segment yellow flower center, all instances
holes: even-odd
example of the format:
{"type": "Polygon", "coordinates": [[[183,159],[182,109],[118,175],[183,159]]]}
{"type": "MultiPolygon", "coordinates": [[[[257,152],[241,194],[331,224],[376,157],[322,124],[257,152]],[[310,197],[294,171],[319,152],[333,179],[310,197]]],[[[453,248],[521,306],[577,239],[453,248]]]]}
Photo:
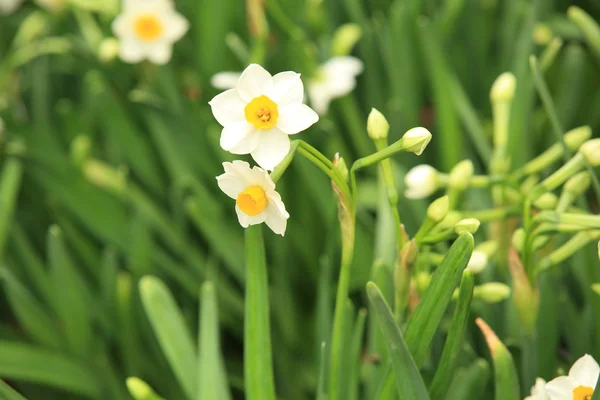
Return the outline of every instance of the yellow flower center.
{"type": "Polygon", "coordinates": [[[248,216],[255,216],[261,213],[266,207],[267,203],[267,199],[265,191],[259,186],[251,186],[246,189],[238,194],[236,201],[237,206],[248,216]]]}
{"type": "Polygon", "coordinates": [[[258,129],[270,129],[275,126],[278,116],[278,105],[265,95],[260,96],[255,98],[247,104],[244,110],[246,119],[250,123],[254,125],[258,129]]]}
{"type": "Polygon", "coordinates": [[[573,391],[573,400],[591,400],[594,390],[593,388],[585,386],[577,386],[573,391]]]}
{"type": "Polygon", "coordinates": [[[143,14],[138,16],[135,20],[133,24],[134,32],[138,39],[147,42],[152,42],[157,40],[162,36],[164,31],[164,27],[162,22],[156,15],[150,14],[143,14]]]}

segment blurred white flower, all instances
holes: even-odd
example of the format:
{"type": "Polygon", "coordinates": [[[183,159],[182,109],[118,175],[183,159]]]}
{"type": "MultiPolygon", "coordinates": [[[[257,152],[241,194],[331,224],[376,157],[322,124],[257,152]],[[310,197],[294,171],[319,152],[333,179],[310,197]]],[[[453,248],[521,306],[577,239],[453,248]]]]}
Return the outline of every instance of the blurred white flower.
{"type": "Polygon", "coordinates": [[[437,170],[429,165],[424,164],[413,167],[406,175],[405,180],[406,189],[405,194],[406,198],[417,199],[426,198],[435,192],[437,188],[437,170]]]}
{"type": "Polygon", "coordinates": [[[466,269],[471,271],[475,274],[479,273],[487,266],[488,262],[488,255],[484,252],[475,250],[472,254],[468,262],[466,269]]]}
{"type": "Polygon", "coordinates": [[[274,183],[266,171],[256,166],[251,169],[248,163],[237,160],[231,163],[227,162],[223,163],[225,173],[217,177],[218,185],[223,192],[231,198],[236,200],[236,211],[240,225],[245,228],[265,222],[272,231],[283,236],[285,232],[289,216],[278,192],[276,192],[274,183]]]}
{"type": "Polygon", "coordinates": [[[356,78],[363,70],[363,64],[359,59],[349,56],[341,56],[332,58],[319,67],[316,77],[308,81],[307,85],[307,89],[311,105],[319,115],[323,115],[327,113],[329,105],[332,100],[343,96],[351,92],[356,87],[356,78]]]}
{"type": "Polygon", "coordinates": [[[600,367],[591,355],[586,354],[575,362],[569,371],[568,376],[562,376],[554,379],[546,384],[545,388],[550,400],[585,400],[590,399],[594,391],[600,372],[600,367]]]}
{"type": "Polygon", "coordinates": [[[13,13],[20,5],[23,1],[24,0],[0,0],[0,14],[7,15],[13,13]]]}
{"type": "Polygon", "coordinates": [[[172,2],[168,0],[126,0],[123,4],[123,12],[113,21],[112,30],[120,40],[120,56],[123,61],[130,63],[136,63],[146,59],[156,64],[166,64],[172,56],[172,45],[186,33],[189,27],[188,21],[176,11],[172,2]]]}
{"type": "Polygon", "coordinates": [[[273,76],[258,64],[250,64],[242,74],[237,83],[236,88],[228,90],[214,97],[209,103],[216,119],[223,127],[220,142],[222,148],[234,154],[251,154],[254,160],[264,169],[271,170],[280,163],[290,150],[290,141],[288,136],[305,130],[318,121],[319,117],[311,108],[302,103],[304,90],[299,74],[291,71],[282,72],[273,76]]]}
{"type": "Polygon", "coordinates": [[[211,77],[211,84],[214,88],[222,90],[226,90],[230,89],[235,88],[240,77],[242,73],[238,72],[219,72],[211,77]]]}
{"type": "Polygon", "coordinates": [[[541,378],[537,378],[535,384],[531,389],[531,395],[526,397],[524,400],[550,400],[547,393],[545,388],[546,382],[545,380],[541,378]]]}

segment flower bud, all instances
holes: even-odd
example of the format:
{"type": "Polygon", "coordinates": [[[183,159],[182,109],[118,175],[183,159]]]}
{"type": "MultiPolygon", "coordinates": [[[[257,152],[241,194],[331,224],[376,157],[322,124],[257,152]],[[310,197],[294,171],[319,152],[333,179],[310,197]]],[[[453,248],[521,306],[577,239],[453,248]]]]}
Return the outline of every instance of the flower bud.
{"type": "Polygon", "coordinates": [[[600,138],[595,138],[597,139],[592,139],[587,141],[579,147],[579,152],[583,154],[591,166],[600,166],[600,138]]]}
{"type": "Polygon", "coordinates": [[[535,200],[533,204],[537,208],[541,210],[554,210],[558,202],[558,200],[557,196],[550,192],[547,192],[542,195],[535,200]]]}
{"type": "Polygon", "coordinates": [[[480,221],[478,219],[474,218],[467,218],[460,221],[455,225],[454,229],[457,234],[459,234],[467,232],[473,234],[477,231],[480,225],[480,221]]]}
{"type": "Polygon", "coordinates": [[[162,398],[156,394],[148,384],[142,380],[136,377],[129,377],[126,381],[126,385],[131,396],[136,400],[162,400],[162,398]]]}
{"type": "Polygon", "coordinates": [[[100,161],[89,159],[83,165],[83,172],[86,178],[92,183],[97,186],[116,193],[121,193],[126,189],[127,183],[126,174],[121,170],[116,169],[109,165],[100,161]]]}
{"type": "Polygon", "coordinates": [[[444,196],[437,199],[430,204],[427,210],[427,214],[428,218],[436,223],[440,222],[447,216],[449,209],[449,200],[448,196],[444,196]]]}
{"type": "Polygon", "coordinates": [[[485,302],[489,304],[494,304],[500,302],[509,298],[511,293],[511,289],[508,285],[498,282],[488,282],[490,283],[485,283],[474,288],[473,296],[480,299],[485,302]]]}
{"type": "Polygon", "coordinates": [[[437,229],[448,229],[452,228],[460,221],[462,217],[460,212],[452,210],[450,211],[449,211],[445,218],[441,221],[437,227],[437,229]]]}
{"type": "Polygon", "coordinates": [[[413,199],[420,199],[425,198],[433,194],[437,190],[438,182],[438,173],[436,169],[429,165],[424,164],[413,167],[405,176],[405,187],[406,185],[405,197],[413,199]]]}
{"type": "Polygon", "coordinates": [[[595,283],[597,284],[592,284],[591,287],[593,291],[599,295],[600,295],[600,284],[599,284],[595,283]]]}
{"type": "Polygon", "coordinates": [[[367,130],[369,137],[373,140],[387,139],[390,126],[384,115],[376,109],[372,108],[367,121],[367,130]]]}
{"type": "Polygon", "coordinates": [[[90,154],[91,145],[91,141],[89,137],[85,135],[79,135],[72,140],[70,148],[71,158],[74,164],[80,167],[90,154]]]}
{"type": "Polygon", "coordinates": [[[362,36],[362,31],[361,27],[357,24],[352,23],[348,23],[339,27],[335,32],[333,36],[332,43],[332,53],[337,56],[345,56],[351,53],[353,48],[362,36]]]}
{"type": "Polygon", "coordinates": [[[577,127],[567,132],[563,135],[563,139],[568,148],[572,151],[576,151],[582,144],[591,138],[592,134],[591,126],[585,126],[577,127]]]}
{"type": "Polygon", "coordinates": [[[344,159],[338,154],[340,153],[336,153],[334,157],[333,165],[334,163],[334,168],[343,178],[346,182],[348,180],[349,172],[347,165],[344,159]]]}
{"type": "Polygon", "coordinates": [[[416,285],[419,293],[423,293],[426,289],[428,287],[429,283],[431,280],[431,274],[425,271],[421,271],[416,275],[415,280],[416,285]]]}
{"type": "Polygon", "coordinates": [[[516,79],[514,75],[509,72],[505,72],[500,75],[495,81],[491,88],[490,97],[492,102],[502,102],[504,103],[512,101],[516,87],[516,79]]]}
{"type": "Polygon", "coordinates": [[[563,189],[564,191],[568,192],[575,197],[579,196],[586,192],[589,187],[591,183],[591,179],[590,175],[587,171],[583,171],[573,176],[564,184],[563,189]]]}
{"type": "Polygon", "coordinates": [[[553,38],[553,34],[552,31],[548,25],[543,23],[535,23],[533,31],[533,40],[535,44],[542,46],[548,45],[553,38]]]}
{"type": "Polygon", "coordinates": [[[474,251],[471,256],[468,262],[466,269],[471,271],[475,274],[480,273],[487,266],[488,262],[488,258],[487,254],[481,251],[474,251]]]}
{"type": "Polygon", "coordinates": [[[101,63],[109,63],[115,59],[116,59],[119,53],[119,47],[120,45],[118,40],[114,37],[110,37],[102,40],[99,46],[98,51],[98,57],[101,63]]]}
{"type": "Polygon", "coordinates": [[[515,249],[520,253],[522,252],[525,245],[525,230],[522,228],[518,228],[520,229],[515,230],[512,236],[512,244],[515,249]]]}
{"type": "Polygon", "coordinates": [[[425,128],[421,127],[417,127],[409,130],[403,135],[402,139],[404,150],[415,153],[417,156],[422,154],[425,149],[431,140],[432,136],[430,132],[425,128]]]}
{"type": "Polygon", "coordinates": [[[451,171],[449,175],[449,179],[448,183],[449,187],[461,190],[465,190],[468,186],[470,180],[473,175],[474,170],[473,163],[469,160],[463,160],[457,164],[451,171]]]}

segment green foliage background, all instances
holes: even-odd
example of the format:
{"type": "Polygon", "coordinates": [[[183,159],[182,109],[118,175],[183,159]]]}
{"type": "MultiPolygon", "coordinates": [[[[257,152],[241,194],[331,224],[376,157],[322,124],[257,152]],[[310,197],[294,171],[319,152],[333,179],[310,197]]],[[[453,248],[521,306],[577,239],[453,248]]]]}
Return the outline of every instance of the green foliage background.
{"type": "MultiPolygon", "coordinates": [[[[119,4],[76,1],[61,13],[51,14],[27,2],[12,16],[0,16],[0,114],[7,124],[1,144],[0,201],[0,258],[1,262],[0,375],[28,399],[128,399],[125,378],[138,376],[167,399],[193,399],[189,381],[201,382],[197,399],[227,399],[225,392],[213,391],[224,367],[234,398],[242,398],[244,234],[236,219],[232,202],[217,189],[215,177],[222,172],[221,163],[233,157],[219,148],[220,128],[206,103],[217,93],[208,80],[219,71],[240,71],[250,62],[259,62],[272,72],[295,70],[310,78],[318,65],[332,56],[332,37],[339,25],[351,22],[360,26],[363,35],[352,54],[365,62],[355,92],[332,103],[330,112],[301,136],[330,158],[338,151],[348,161],[375,151],[366,134],[366,117],[373,106],[388,116],[393,141],[413,126],[425,126],[434,134],[432,143],[423,156],[404,155],[393,158],[399,179],[409,166],[426,162],[447,173],[461,159],[471,159],[482,174],[490,163],[492,127],[489,88],[500,72],[513,71],[519,83],[511,116],[509,150],[516,168],[555,142],[547,115],[539,103],[528,64],[529,54],[542,54],[547,44],[533,41],[541,22],[564,44],[545,75],[564,129],[585,125],[600,129],[600,36],[591,41],[566,15],[567,7],[576,3],[598,21],[600,9],[597,2],[548,0],[265,0],[178,0],[175,7],[192,23],[189,33],[176,45],[173,60],[164,67],[98,61],[100,40],[111,35],[110,26],[119,4]],[[223,355],[197,356],[197,339],[216,351],[219,344],[223,355]],[[211,280],[200,300],[202,282],[211,280]]],[[[336,205],[329,181],[311,164],[297,156],[277,186],[291,215],[285,239],[266,232],[274,369],[278,397],[288,399],[314,398],[318,384],[322,342],[329,339],[340,252],[336,205]]],[[[368,316],[364,335],[359,328],[365,323],[366,281],[375,280],[387,297],[395,258],[394,231],[390,210],[374,168],[360,175],[357,238],[351,278],[352,315],[356,322],[345,367],[349,399],[373,398],[383,367],[375,357],[385,351],[374,317],[368,316]]],[[[591,291],[589,282],[600,282],[597,256],[592,245],[546,276],[541,287],[537,373],[547,379],[586,352],[600,359],[600,297],[591,291]]],[[[447,399],[470,399],[493,391],[487,346],[472,320],[479,315],[489,323],[520,363],[518,319],[512,301],[491,305],[474,300],[456,375],[476,383],[449,390],[447,399]]],[[[425,382],[433,378],[453,313],[447,313],[421,368],[425,382]]],[[[428,203],[400,198],[400,212],[409,233],[416,233],[428,203]]],[[[488,209],[492,201],[484,191],[472,191],[460,209],[488,209]]],[[[507,273],[491,266],[476,282],[507,281],[507,273]]],[[[475,242],[486,240],[483,228],[475,242]]],[[[533,382],[521,383],[527,392],[533,382]]]]}

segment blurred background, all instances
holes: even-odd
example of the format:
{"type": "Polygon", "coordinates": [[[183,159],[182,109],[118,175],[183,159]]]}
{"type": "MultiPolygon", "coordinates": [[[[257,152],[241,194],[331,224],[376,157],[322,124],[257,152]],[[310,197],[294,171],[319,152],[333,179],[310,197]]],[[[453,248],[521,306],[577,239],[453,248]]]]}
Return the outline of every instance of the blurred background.
{"type": "MultiPolygon", "coordinates": [[[[166,399],[187,399],[144,310],[138,282],[145,275],[157,276],[169,287],[193,339],[198,335],[199,288],[206,279],[216,283],[223,359],[235,398],[243,398],[242,354],[244,255],[243,231],[236,219],[233,202],[217,188],[215,177],[223,172],[221,163],[235,157],[219,148],[220,127],[206,103],[222,90],[211,87],[211,76],[224,71],[240,72],[251,62],[258,62],[272,73],[289,70],[300,72],[305,82],[317,74],[318,66],[335,56],[352,54],[365,65],[353,92],[333,101],[318,123],[300,135],[331,159],[337,151],[349,162],[376,150],[366,133],[366,118],[372,106],[380,110],[391,122],[390,141],[397,139],[410,127],[423,126],[432,131],[433,141],[421,158],[407,153],[394,157],[400,191],[405,170],[424,162],[446,173],[463,158],[473,160],[477,173],[485,173],[490,162],[492,129],[489,89],[500,72],[513,71],[518,83],[511,117],[509,147],[514,168],[520,166],[554,142],[548,117],[540,105],[528,65],[529,54],[552,54],[543,70],[564,129],[589,124],[596,133],[600,124],[600,43],[590,44],[579,27],[567,17],[567,7],[576,4],[598,21],[600,5],[597,1],[520,0],[177,0],[174,7],[191,23],[188,33],[174,45],[173,57],[166,65],[126,64],[118,58],[111,26],[122,5],[116,0],[26,1],[8,15],[0,15],[0,116],[4,122],[0,142],[0,376],[30,399],[128,399],[125,377],[140,376],[166,399]]],[[[297,157],[277,185],[291,216],[285,238],[266,232],[269,270],[274,367],[279,395],[286,399],[312,399],[317,385],[320,343],[329,337],[340,250],[336,205],[329,181],[311,163],[297,157]]],[[[365,307],[364,288],[376,259],[391,272],[395,258],[394,229],[387,200],[378,185],[377,168],[361,173],[356,248],[350,288],[356,308],[365,307]]],[[[596,257],[592,248],[567,274],[570,314],[582,327],[576,332],[562,333],[558,314],[546,329],[556,333],[557,348],[569,348],[573,354],[600,353],[592,320],[583,270],[596,257]]],[[[509,346],[516,335],[504,306],[478,303],[472,313],[484,316],[509,346]]],[[[400,212],[409,233],[413,234],[422,220],[428,201],[400,198],[400,212]]],[[[488,193],[474,190],[460,208],[479,209],[491,207],[488,193]]],[[[552,377],[561,351],[551,352],[550,359],[540,359],[541,376],[552,377]]],[[[371,361],[368,334],[358,348],[367,369],[371,361]]],[[[472,334],[473,354],[484,354],[482,339],[472,334]]],[[[362,389],[351,396],[366,399],[370,389],[362,389]]],[[[479,277],[482,281],[498,279],[493,271],[479,277]]]]}

